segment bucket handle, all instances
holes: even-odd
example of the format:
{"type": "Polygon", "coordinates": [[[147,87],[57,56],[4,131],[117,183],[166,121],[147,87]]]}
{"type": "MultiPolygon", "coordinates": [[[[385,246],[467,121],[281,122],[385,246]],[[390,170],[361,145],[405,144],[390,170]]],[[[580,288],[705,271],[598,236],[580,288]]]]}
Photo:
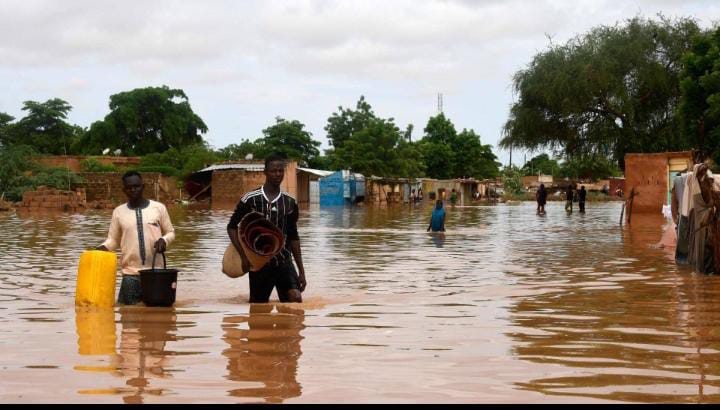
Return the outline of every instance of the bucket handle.
{"type": "MultiPolygon", "coordinates": [[[[155,259],[157,255],[160,252],[155,252],[153,255],[152,266],[152,270],[154,273],[155,269],[155,259]]],[[[163,258],[163,269],[167,269],[165,253],[163,251],[161,254],[163,258]]]]}

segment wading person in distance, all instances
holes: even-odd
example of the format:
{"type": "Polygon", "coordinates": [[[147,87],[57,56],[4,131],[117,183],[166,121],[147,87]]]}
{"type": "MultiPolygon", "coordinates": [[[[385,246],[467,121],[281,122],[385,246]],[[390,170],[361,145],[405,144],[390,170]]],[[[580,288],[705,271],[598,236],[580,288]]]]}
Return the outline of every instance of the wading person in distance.
{"type": "Polygon", "coordinates": [[[540,186],[537,192],[536,191],[537,210],[537,214],[539,215],[543,215],[545,214],[545,210],[544,208],[546,204],[547,198],[547,191],[545,188],[544,184],[540,184],[540,186]]]}
{"type": "Polygon", "coordinates": [[[446,214],[443,208],[443,203],[441,200],[437,200],[436,205],[432,212],[429,227],[428,225],[427,231],[438,232],[445,232],[445,218],[446,214]]]}
{"type": "Polygon", "coordinates": [[[567,213],[572,213],[573,202],[574,196],[573,187],[570,183],[567,187],[566,194],[566,199],[565,210],[569,212],[567,213]]]}
{"type": "Polygon", "coordinates": [[[274,287],[281,302],[302,302],[302,293],[306,287],[306,281],[297,226],[299,211],[296,200],[287,193],[281,191],[281,184],[285,175],[286,157],[279,153],[274,153],[265,158],[265,183],[257,189],[246,193],[239,202],[227,226],[228,236],[242,258],[243,272],[249,272],[250,296],[249,303],[267,303],[274,287]],[[238,233],[238,226],[243,217],[253,211],[261,213],[281,231],[285,237],[285,247],[257,272],[251,271],[251,265],[240,244],[238,233]],[[293,256],[298,269],[293,266],[293,256]]]}
{"type": "Polygon", "coordinates": [[[136,304],[142,301],[142,293],[139,270],[152,268],[153,252],[163,253],[175,236],[174,231],[167,209],[162,203],[146,199],[143,197],[144,187],[141,175],[135,171],[128,171],[122,176],[123,190],[128,199],[127,203],[116,207],[113,212],[108,235],[104,243],[95,248],[99,250],[113,251],[119,247],[122,253],[121,262],[122,279],[118,299],[118,304],[131,305],[136,304]]]}
{"type": "Polygon", "coordinates": [[[578,192],[578,196],[579,212],[581,213],[585,213],[585,205],[587,192],[585,189],[584,184],[578,192]]]}
{"type": "Polygon", "coordinates": [[[450,201],[452,206],[455,206],[457,201],[457,193],[455,189],[453,188],[451,193],[450,196],[450,201]]]}

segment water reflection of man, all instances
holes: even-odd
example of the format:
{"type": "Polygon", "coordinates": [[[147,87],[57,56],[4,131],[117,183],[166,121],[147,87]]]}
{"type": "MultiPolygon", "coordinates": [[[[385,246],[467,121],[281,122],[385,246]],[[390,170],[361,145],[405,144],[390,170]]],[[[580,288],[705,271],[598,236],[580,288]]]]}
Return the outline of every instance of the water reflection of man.
{"type": "Polygon", "coordinates": [[[117,367],[119,372],[119,376],[128,378],[126,384],[131,388],[125,388],[121,391],[130,393],[123,397],[124,403],[143,403],[143,398],[145,394],[158,395],[162,394],[162,388],[148,388],[151,378],[166,378],[171,376],[166,369],[169,360],[169,356],[165,349],[167,341],[175,340],[176,323],[177,317],[174,308],[121,308],[119,310],[122,327],[117,367]]]}
{"type": "Polygon", "coordinates": [[[263,387],[247,386],[229,391],[230,396],[262,399],[269,403],[281,403],[288,398],[299,397],[301,393],[301,386],[297,379],[298,360],[301,354],[300,341],[304,338],[299,334],[304,328],[304,311],[287,306],[277,306],[277,313],[272,313],[274,305],[252,304],[248,316],[228,316],[223,319],[224,339],[230,346],[221,353],[228,358],[228,380],[240,382],[261,382],[263,387]],[[244,329],[239,326],[246,321],[248,329],[244,329]]]}

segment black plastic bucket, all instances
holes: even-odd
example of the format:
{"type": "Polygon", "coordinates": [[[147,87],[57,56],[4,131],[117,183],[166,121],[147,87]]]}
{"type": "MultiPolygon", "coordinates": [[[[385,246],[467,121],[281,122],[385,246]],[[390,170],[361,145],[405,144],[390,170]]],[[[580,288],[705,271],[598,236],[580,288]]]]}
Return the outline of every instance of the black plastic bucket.
{"type": "Polygon", "coordinates": [[[177,277],[178,269],[167,269],[165,253],[162,253],[164,269],[155,269],[155,258],[158,253],[154,253],[153,260],[152,269],[144,269],[139,271],[140,275],[142,291],[142,300],[146,306],[172,306],[176,298],[177,277]]]}

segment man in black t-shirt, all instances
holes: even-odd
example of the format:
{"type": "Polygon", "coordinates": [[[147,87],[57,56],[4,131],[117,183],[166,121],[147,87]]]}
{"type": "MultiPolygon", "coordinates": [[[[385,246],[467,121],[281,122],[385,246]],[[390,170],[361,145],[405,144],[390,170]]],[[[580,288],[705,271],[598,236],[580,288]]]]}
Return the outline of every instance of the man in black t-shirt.
{"type": "Polygon", "coordinates": [[[305,273],[301,253],[297,224],[299,213],[297,202],[287,192],[282,192],[280,186],[285,175],[286,160],[283,155],[276,153],[266,157],[264,173],[266,180],[264,185],[253,191],[247,192],[238,203],[236,209],[227,226],[227,230],[231,241],[240,255],[243,262],[243,271],[249,272],[250,290],[250,303],[267,303],[273,288],[277,288],[277,293],[281,302],[302,302],[302,294],[306,286],[305,273]],[[282,231],[285,237],[285,247],[267,263],[263,268],[256,272],[250,271],[250,264],[240,244],[238,236],[238,225],[243,217],[254,210],[262,214],[282,231]],[[299,276],[296,271],[292,261],[293,256],[298,268],[299,276]]]}

